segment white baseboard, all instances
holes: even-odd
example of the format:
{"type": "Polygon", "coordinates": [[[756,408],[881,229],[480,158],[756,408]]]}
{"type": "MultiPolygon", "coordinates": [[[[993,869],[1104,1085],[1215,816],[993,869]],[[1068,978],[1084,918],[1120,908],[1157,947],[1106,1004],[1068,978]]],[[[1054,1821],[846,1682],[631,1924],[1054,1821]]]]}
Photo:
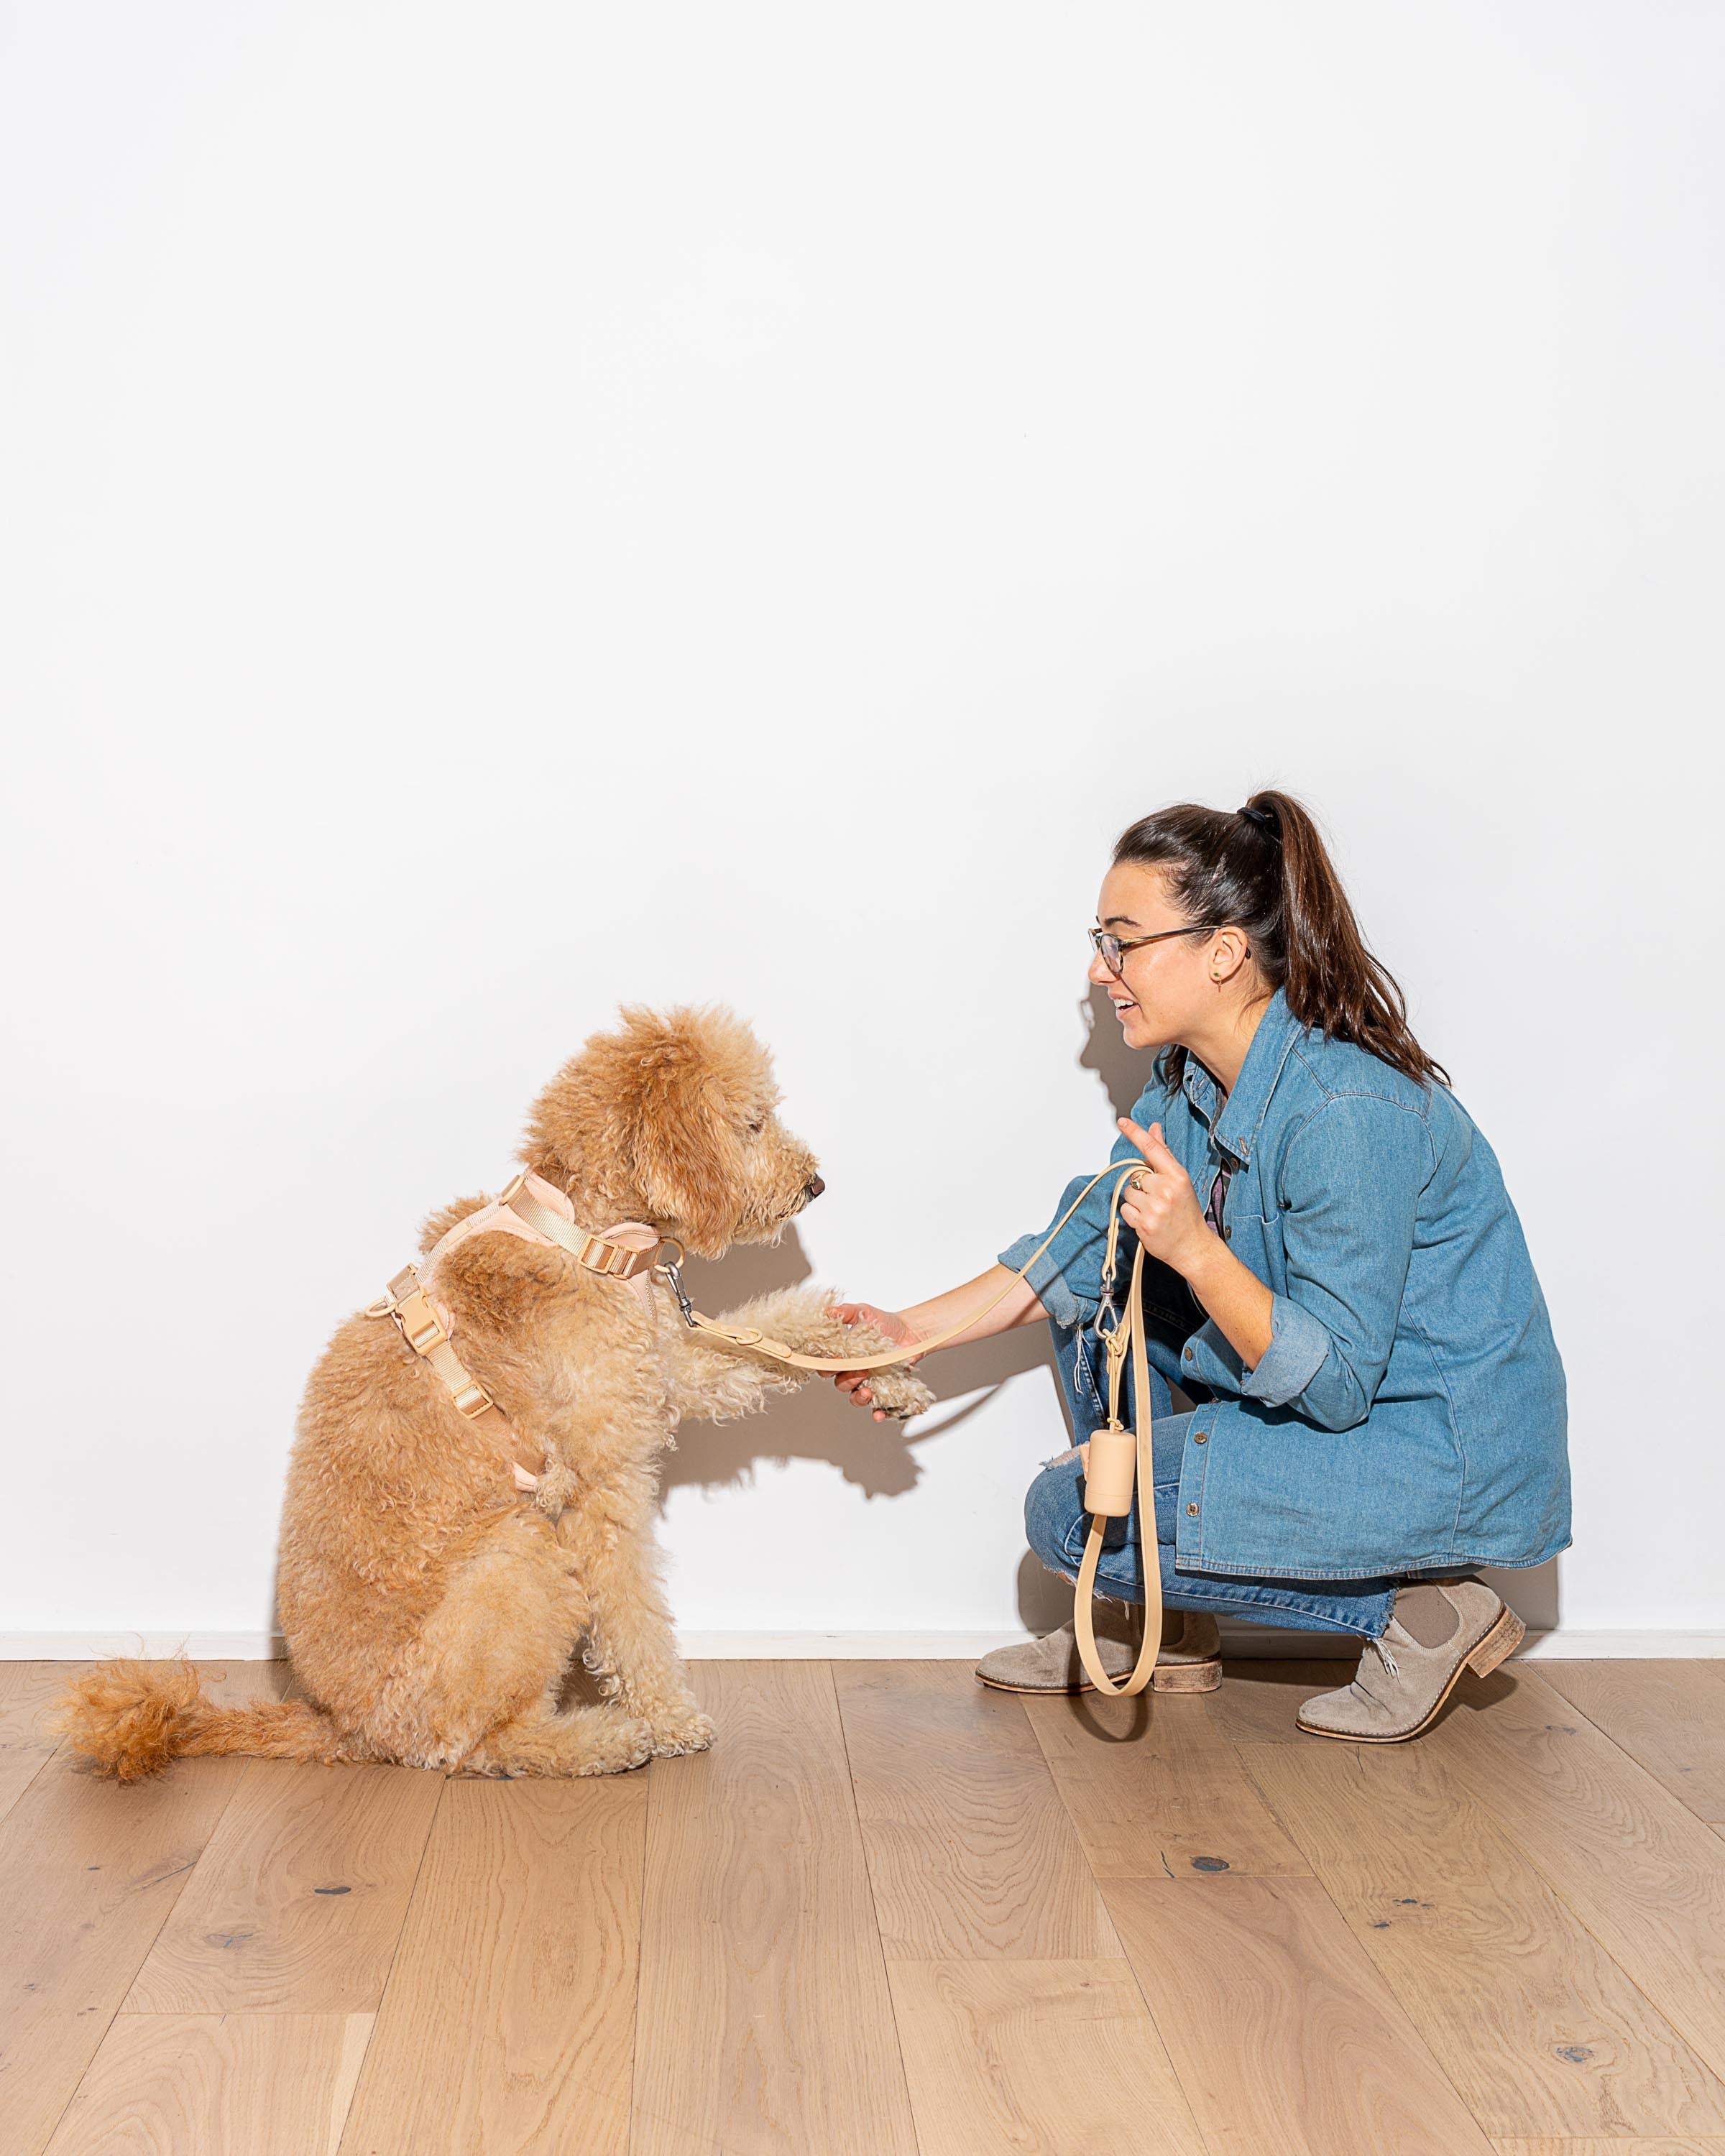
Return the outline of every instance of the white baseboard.
{"type": "Polygon", "coordinates": [[[264,1631],[202,1631],[190,1630],[174,1633],[110,1632],[0,1632],[0,1661],[97,1661],[111,1659],[172,1660],[182,1656],[193,1661],[268,1661],[283,1658],[287,1650],[280,1635],[264,1631]]]}
{"type": "MultiPolygon", "coordinates": [[[[689,1660],[974,1660],[993,1649],[1030,1639],[1028,1631],[993,1630],[787,1630],[690,1631],[679,1635],[681,1651],[689,1660]]],[[[181,1633],[0,1632],[0,1661],[83,1661],[115,1658],[263,1661],[281,1658],[286,1649],[280,1635],[261,1631],[187,1631],[181,1633]]],[[[1529,1634],[1518,1659],[1659,1659],[1725,1658],[1725,1630],[1585,1630],[1561,1628],[1529,1634]]],[[[1261,1658],[1347,1658],[1357,1652],[1357,1644],[1346,1636],[1243,1625],[1222,1627],[1224,1650],[1235,1656],[1261,1658]]]]}

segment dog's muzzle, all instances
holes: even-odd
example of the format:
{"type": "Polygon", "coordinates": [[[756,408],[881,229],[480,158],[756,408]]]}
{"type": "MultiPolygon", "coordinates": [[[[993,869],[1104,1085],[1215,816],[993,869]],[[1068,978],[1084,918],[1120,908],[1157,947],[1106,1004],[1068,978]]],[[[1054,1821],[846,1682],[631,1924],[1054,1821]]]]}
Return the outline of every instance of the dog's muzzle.
{"type": "Polygon", "coordinates": [[[826,1187],[823,1179],[817,1173],[805,1186],[805,1197],[809,1203],[820,1196],[826,1187]]]}

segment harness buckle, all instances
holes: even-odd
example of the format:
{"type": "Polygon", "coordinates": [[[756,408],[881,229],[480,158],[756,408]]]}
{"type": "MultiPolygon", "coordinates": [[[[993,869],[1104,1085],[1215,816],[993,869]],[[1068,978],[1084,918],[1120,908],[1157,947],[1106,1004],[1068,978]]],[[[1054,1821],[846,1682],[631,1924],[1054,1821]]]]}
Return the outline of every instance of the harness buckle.
{"type": "Polygon", "coordinates": [[[398,1303],[392,1314],[408,1342],[416,1353],[426,1357],[430,1350],[450,1338],[423,1288],[419,1288],[398,1303]]]}
{"type": "Polygon", "coordinates": [[[475,1419],[481,1415],[494,1405],[492,1398],[481,1385],[470,1378],[465,1384],[451,1396],[457,1410],[468,1419],[475,1419]]]}

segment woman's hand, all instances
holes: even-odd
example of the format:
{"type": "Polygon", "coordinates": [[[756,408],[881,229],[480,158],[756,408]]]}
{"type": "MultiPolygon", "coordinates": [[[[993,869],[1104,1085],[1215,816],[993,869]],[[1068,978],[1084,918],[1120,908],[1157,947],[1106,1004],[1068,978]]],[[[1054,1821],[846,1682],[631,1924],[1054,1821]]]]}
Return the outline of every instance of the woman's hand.
{"type": "Polygon", "coordinates": [[[1185,1277],[1199,1266],[1214,1242],[1189,1177],[1165,1142],[1159,1122],[1147,1132],[1127,1117],[1120,1117],[1117,1126],[1143,1156],[1147,1172],[1123,1194],[1120,1218],[1136,1232],[1147,1250],[1185,1277]]]}
{"type": "MultiPolygon", "coordinates": [[[[911,1345],[918,1337],[900,1315],[865,1302],[834,1305],[833,1314],[845,1326],[865,1321],[896,1345],[911,1345]]],[[[865,1371],[846,1371],[834,1373],[834,1381],[839,1390],[848,1396],[855,1405],[871,1406],[874,1397],[868,1383],[870,1373],[865,1371]]],[[[888,1419],[883,1410],[875,1408],[873,1419],[879,1422],[888,1419]]],[[[912,1367],[921,1358],[916,1356],[903,1367],[912,1367]]]]}

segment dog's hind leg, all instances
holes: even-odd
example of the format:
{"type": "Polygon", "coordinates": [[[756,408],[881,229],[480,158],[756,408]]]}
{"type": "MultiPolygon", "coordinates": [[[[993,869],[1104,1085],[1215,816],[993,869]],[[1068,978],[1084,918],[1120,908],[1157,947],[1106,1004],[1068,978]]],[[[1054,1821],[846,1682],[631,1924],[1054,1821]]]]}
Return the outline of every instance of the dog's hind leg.
{"type": "Polygon", "coordinates": [[[588,1599],[548,1522],[526,1510],[502,1516],[451,1568],[443,1596],[380,1683],[362,1732],[371,1756],[421,1766],[497,1774],[584,1774],[617,1772],[648,1757],[651,1742],[644,1724],[608,1706],[557,1714],[554,1700],[588,1620],[588,1599]]]}

